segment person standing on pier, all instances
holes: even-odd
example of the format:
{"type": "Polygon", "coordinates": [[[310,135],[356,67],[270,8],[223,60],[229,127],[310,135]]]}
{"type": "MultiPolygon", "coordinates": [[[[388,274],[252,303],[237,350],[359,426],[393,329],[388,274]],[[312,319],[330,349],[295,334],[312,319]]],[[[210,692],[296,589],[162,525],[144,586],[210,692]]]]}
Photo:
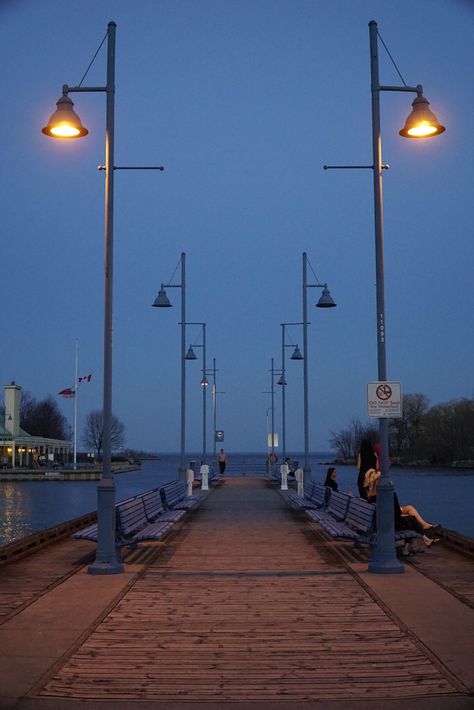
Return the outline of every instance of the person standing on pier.
{"type": "Polygon", "coordinates": [[[220,474],[223,475],[225,471],[227,460],[227,456],[224,450],[224,449],[221,448],[218,457],[218,465],[219,463],[220,474]]]}
{"type": "Polygon", "coordinates": [[[372,469],[379,470],[378,459],[377,455],[371,442],[367,439],[363,439],[361,442],[356,464],[357,465],[358,473],[357,483],[360,497],[366,499],[367,497],[367,491],[365,487],[365,475],[368,470],[372,469]]]}

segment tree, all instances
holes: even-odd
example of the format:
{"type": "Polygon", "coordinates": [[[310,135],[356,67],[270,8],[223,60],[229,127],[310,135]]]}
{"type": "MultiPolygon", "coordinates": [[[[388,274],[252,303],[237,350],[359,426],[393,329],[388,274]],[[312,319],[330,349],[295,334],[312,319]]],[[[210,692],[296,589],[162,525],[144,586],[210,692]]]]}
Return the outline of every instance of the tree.
{"type": "Polygon", "coordinates": [[[390,435],[393,454],[398,457],[406,455],[413,460],[420,456],[422,443],[424,418],[429,408],[429,401],[427,397],[420,393],[409,393],[402,396],[402,418],[391,420],[390,427],[390,435]]]}
{"type": "Polygon", "coordinates": [[[66,440],[69,428],[66,419],[61,413],[58,406],[51,395],[46,398],[41,400],[37,400],[26,391],[21,393],[20,408],[20,427],[32,436],[38,436],[55,439],[66,440]]]}
{"type": "Polygon", "coordinates": [[[378,433],[376,428],[371,424],[364,425],[358,418],[353,418],[349,426],[336,432],[331,431],[331,436],[329,442],[332,448],[338,453],[339,457],[346,461],[356,459],[359,449],[361,440],[365,438],[373,442],[377,441],[378,433]]]}
{"type": "MultiPolygon", "coordinates": [[[[87,415],[82,438],[85,446],[93,449],[97,454],[97,458],[100,458],[103,445],[103,414],[102,410],[93,410],[87,415]]],[[[123,446],[125,441],[125,426],[116,416],[112,414],[111,419],[111,449],[117,449],[123,446]]]]}
{"type": "Polygon", "coordinates": [[[469,460],[474,458],[474,400],[460,399],[432,407],[425,415],[423,421],[424,428],[423,443],[426,457],[434,463],[450,464],[456,460],[469,460]]]}

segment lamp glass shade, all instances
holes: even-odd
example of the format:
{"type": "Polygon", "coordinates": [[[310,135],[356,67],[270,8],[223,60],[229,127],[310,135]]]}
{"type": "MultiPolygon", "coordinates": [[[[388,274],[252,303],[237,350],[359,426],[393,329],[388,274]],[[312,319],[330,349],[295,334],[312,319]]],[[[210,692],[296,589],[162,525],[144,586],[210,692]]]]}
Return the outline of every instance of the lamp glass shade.
{"type": "Polygon", "coordinates": [[[158,295],[154,301],[152,305],[154,307],[171,307],[172,305],[169,300],[166,293],[165,289],[161,288],[163,289],[160,289],[158,295]]]}
{"type": "Polygon", "coordinates": [[[88,134],[88,130],[83,126],[79,117],[73,109],[73,101],[67,96],[62,96],[57,102],[57,108],[50,118],[47,125],[41,130],[44,134],[54,138],[65,139],[76,138],[84,136],[88,134]]]}
{"type": "Polygon", "coordinates": [[[205,374],[201,380],[200,385],[203,386],[207,387],[209,383],[205,374]]]}
{"type": "Polygon", "coordinates": [[[323,289],[321,296],[315,307],[326,308],[335,307],[336,305],[331,296],[329,291],[326,286],[323,289]]]}
{"type": "Polygon", "coordinates": [[[290,358],[290,359],[295,360],[300,360],[304,359],[302,355],[298,345],[296,345],[293,353],[290,358]]]}
{"type": "Polygon", "coordinates": [[[193,346],[189,346],[188,350],[185,356],[185,359],[188,360],[195,360],[198,358],[197,357],[192,347],[193,346]]]}
{"type": "Polygon", "coordinates": [[[419,96],[412,102],[412,111],[407,118],[403,129],[398,132],[401,136],[409,138],[425,138],[440,134],[445,131],[445,127],[440,124],[435,114],[429,108],[429,103],[424,96],[419,96]]]}
{"type": "Polygon", "coordinates": [[[282,374],[277,383],[279,385],[287,385],[287,383],[284,379],[282,374]]]}

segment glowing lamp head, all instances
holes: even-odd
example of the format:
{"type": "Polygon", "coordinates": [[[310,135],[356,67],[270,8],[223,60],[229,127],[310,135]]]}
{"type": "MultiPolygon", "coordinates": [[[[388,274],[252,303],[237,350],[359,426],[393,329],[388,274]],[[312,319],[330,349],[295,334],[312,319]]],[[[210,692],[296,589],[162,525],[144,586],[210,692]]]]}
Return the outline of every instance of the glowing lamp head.
{"type": "Polygon", "coordinates": [[[445,127],[440,124],[435,114],[429,108],[429,103],[424,96],[417,96],[412,105],[413,109],[406,120],[405,125],[399,132],[401,136],[409,138],[425,138],[440,134],[445,131],[445,127]]]}
{"type": "Polygon", "coordinates": [[[82,137],[88,134],[88,130],[83,126],[80,119],[73,108],[73,101],[67,96],[62,96],[57,102],[57,108],[50,118],[46,126],[41,131],[46,135],[55,138],[66,139],[82,137]]]}

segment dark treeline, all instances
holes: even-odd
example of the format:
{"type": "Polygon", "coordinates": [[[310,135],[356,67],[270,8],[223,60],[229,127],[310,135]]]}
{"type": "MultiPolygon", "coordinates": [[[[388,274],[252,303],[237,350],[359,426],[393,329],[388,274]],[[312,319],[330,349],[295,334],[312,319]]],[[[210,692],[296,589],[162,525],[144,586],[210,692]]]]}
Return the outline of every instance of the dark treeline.
{"type": "MultiPolygon", "coordinates": [[[[428,397],[419,393],[402,395],[402,418],[389,421],[389,437],[390,455],[394,463],[428,463],[432,465],[450,465],[458,461],[474,461],[474,400],[463,398],[430,407],[428,397]]],[[[370,424],[363,424],[359,419],[353,419],[349,425],[339,431],[331,432],[330,444],[340,458],[346,461],[355,459],[361,440],[366,437],[374,443],[378,438],[378,424],[372,420],[370,424]]]]}

